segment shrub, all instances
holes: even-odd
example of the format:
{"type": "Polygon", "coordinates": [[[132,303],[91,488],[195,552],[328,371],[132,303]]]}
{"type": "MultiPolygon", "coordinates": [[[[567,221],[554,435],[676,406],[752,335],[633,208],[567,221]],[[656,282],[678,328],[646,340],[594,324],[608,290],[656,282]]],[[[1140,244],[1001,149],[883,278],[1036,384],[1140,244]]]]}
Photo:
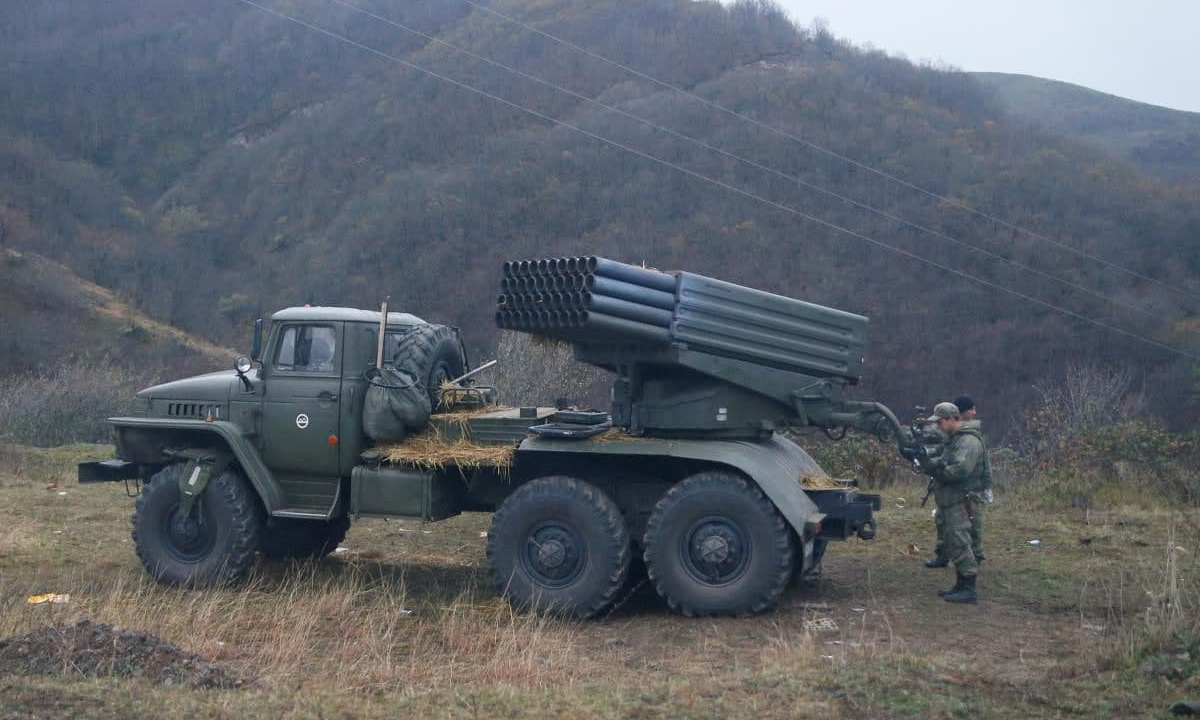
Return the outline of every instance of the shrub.
{"type": "MultiPolygon", "coordinates": [[[[909,470],[911,466],[897,454],[894,444],[881,442],[871,436],[859,435],[848,435],[840,441],[821,441],[817,443],[804,443],[813,458],[833,477],[857,479],[861,487],[868,488],[890,487],[900,481],[917,477],[909,470]]],[[[925,483],[927,478],[920,476],[920,482],[925,483]]]]}
{"type": "Polygon", "coordinates": [[[0,379],[0,437],[9,442],[46,447],[76,442],[105,442],[111,438],[111,430],[105,419],[131,411],[136,391],[155,381],[149,375],[132,373],[111,363],[94,362],[85,358],[77,361],[66,360],[46,372],[11,375],[0,379]]]}
{"type": "Polygon", "coordinates": [[[494,381],[502,403],[509,405],[552,405],[561,399],[580,405],[599,405],[607,403],[605,383],[609,376],[603,370],[574,361],[573,348],[569,343],[537,337],[525,333],[501,332],[496,355],[499,363],[495,370],[494,381]]]}
{"type": "Polygon", "coordinates": [[[1021,461],[1012,464],[1028,473],[1031,494],[1045,501],[1087,509],[1106,498],[1121,501],[1131,500],[1194,503],[1200,501],[1200,437],[1193,433],[1185,435],[1169,432],[1158,419],[1145,415],[1142,395],[1134,390],[1131,375],[1125,370],[1073,368],[1060,386],[1038,386],[1039,399],[1025,415],[1024,431],[1015,438],[1021,461]]]}

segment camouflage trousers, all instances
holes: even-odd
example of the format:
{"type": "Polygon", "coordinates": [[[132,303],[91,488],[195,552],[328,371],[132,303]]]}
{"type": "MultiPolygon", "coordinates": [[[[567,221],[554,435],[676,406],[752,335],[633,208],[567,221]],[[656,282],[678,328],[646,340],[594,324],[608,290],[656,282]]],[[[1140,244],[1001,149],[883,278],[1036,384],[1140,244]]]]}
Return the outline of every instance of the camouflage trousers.
{"type": "MultiPolygon", "coordinates": [[[[971,520],[971,544],[972,550],[977,559],[984,557],[982,546],[982,525],[984,502],[977,502],[972,505],[973,513],[971,520]]],[[[935,524],[937,537],[934,555],[938,558],[946,558],[945,529],[944,516],[940,510],[935,517],[935,524]]]]}
{"type": "MultiPolygon", "coordinates": [[[[945,555],[954,566],[958,574],[964,576],[973,576],[977,574],[978,565],[972,547],[971,527],[972,523],[967,503],[962,500],[961,493],[958,500],[947,503],[939,502],[938,514],[942,519],[944,527],[945,555]]],[[[973,501],[972,510],[979,502],[973,501]]]]}

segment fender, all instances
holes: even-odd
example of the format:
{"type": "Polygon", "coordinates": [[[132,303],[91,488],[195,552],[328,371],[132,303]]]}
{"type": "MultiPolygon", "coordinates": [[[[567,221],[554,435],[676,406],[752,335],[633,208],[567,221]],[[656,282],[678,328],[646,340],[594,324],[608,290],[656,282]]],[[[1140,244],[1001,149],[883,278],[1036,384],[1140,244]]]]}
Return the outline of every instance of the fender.
{"type": "Polygon", "coordinates": [[[826,474],[814,460],[798,445],[778,435],[772,435],[768,440],[760,442],[736,440],[699,440],[634,437],[623,439],[606,438],[601,442],[582,440],[567,440],[532,437],[521,443],[517,452],[572,453],[583,455],[654,456],[706,461],[738,470],[757,484],[801,538],[812,536],[811,525],[806,532],[806,523],[822,518],[818,507],[798,483],[802,474],[821,476],[826,474]]]}
{"type": "Polygon", "coordinates": [[[235,457],[263,504],[269,515],[284,507],[285,495],[260,456],[239,425],[228,421],[123,417],[117,417],[107,420],[114,428],[119,456],[124,460],[135,462],[146,462],[148,458],[140,457],[132,439],[125,436],[124,430],[166,431],[173,434],[200,434],[211,437],[224,444],[235,457]]]}

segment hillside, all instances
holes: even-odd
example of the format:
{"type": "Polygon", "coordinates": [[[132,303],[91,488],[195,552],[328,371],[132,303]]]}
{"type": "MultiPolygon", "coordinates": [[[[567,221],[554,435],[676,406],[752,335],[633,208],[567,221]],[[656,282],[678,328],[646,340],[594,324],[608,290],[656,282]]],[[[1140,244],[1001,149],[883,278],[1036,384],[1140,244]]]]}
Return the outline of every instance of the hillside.
{"type": "Polygon", "coordinates": [[[1116,157],[1133,162],[1145,172],[1169,181],[1182,181],[1200,189],[1200,113],[1185,112],[1134,101],[1068,83],[1023,75],[999,73],[970,73],[982,84],[993,91],[1006,110],[1018,120],[1074,138],[1116,157]]]}
{"type": "MultiPolygon", "coordinates": [[[[899,408],[967,391],[988,401],[989,416],[1001,422],[1030,398],[1030,386],[1081,362],[1135,366],[1153,397],[1174,398],[1191,373],[1191,361],[1122,335],[1107,333],[1001,288],[1194,352],[1200,345],[1193,319],[1200,306],[1200,211],[1193,194],[1093,148],[1011,118],[985,84],[962,74],[930,70],[793,27],[770,3],[752,2],[503,0],[490,7],[755,120],[755,126],[458,1],[364,0],[358,6],[424,33],[425,38],[328,0],[301,0],[277,8],[386,55],[392,60],[243,5],[117,0],[97,5],[48,0],[0,5],[0,105],[0,245],[52,256],[161,321],[232,346],[255,315],[300,302],[373,306],[384,296],[428,319],[461,325],[479,353],[493,346],[492,305],[500,263],[516,257],[594,253],[665,268],[684,268],[868,315],[873,322],[864,392],[899,408]],[[815,185],[1089,289],[1089,295],[811,189],[815,185]],[[1158,281],[1139,279],[961,210],[963,203],[1158,281]],[[993,283],[980,285],[796,215],[810,215],[993,283]],[[587,136],[568,125],[764,198],[761,203],[587,136]],[[945,202],[836,159],[812,144],[900,177],[955,201],[945,202]],[[567,95],[427,39],[432,36],[572,91],[567,95]],[[537,117],[420,72],[410,62],[537,112],[537,117]],[[752,162],[714,153],[671,133],[683,134],[752,162]],[[1189,297],[1160,283],[1193,289],[1189,297]],[[948,358],[931,371],[929,357],[948,358]]],[[[1191,406],[1174,413],[1180,423],[1196,413],[1191,406]]]]}
{"type": "Polygon", "coordinates": [[[78,277],[65,266],[33,253],[23,253],[9,249],[0,252],[0,315],[7,319],[5,331],[0,337],[0,354],[7,372],[44,371],[66,361],[114,361],[121,365],[159,368],[207,370],[228,365],[237,353],[153,319],[124,302],[112,291],[78,277]]]}

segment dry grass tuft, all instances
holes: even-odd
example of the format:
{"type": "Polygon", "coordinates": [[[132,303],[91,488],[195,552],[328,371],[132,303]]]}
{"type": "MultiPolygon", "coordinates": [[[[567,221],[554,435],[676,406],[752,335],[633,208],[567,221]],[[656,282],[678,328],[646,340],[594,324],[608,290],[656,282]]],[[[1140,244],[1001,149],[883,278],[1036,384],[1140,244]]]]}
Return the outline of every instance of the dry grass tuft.
{"type": "Polygon", "coordinates": [[[598,669],[577,659],[574,649],[580,624],[516,612],[497,599],[480,604],[473,586],[446,601],[434,603],[410,593],[404,577],[378,577],[367,565],[335,565],[309,562],[297,564],[286,575],[269,568],[258,568],[246,582],[231,588],[184,591],[160,586],[142,574],[123,573],[107,587],[82,577],[62,581],[78,589],[74,607],[55,613],[44,608],[10,607],[0,625],[0,637],[15,635],[48,623],[85,616],[166,638],[209,662],[219,662],[259,685],[289,687],[307,683],[340,688],[345,692],[425,692],[431,688],[465,683],[534,688],[550,687],[559,682],[579,682],[598,669]]]}
{"type": "Polygon", "coordinates": [[[804,488],[817,490],[828,489],[846,489],[854,486],[852,484],[827,476],[820,476],[808,474],[801,474],[798,480],[799,484],[804,488]]]}
{"type": "Polygon", "coordinates": [[[352,718],[795,717],[950,718],[974,706],[1002,719],[1074,716],[1149,718],[1163,715],[1147,698],[1188,695],[1195,685],[1197,595],[1191,582],[1200,566],[1200,517],[1194,509],[1164,508],[1082,512],[1015,507],[1002,494],[986,520],[989,560],[981,580],[985,602],[975,607],[947,607],[932,594],[946,579],[914,569],[921,558],[898,556],[896,548],[930,541],[934,528],[927,512],[884,491],[888,531],[875,541],[831,546],[820,582],[789,589],[776,612],[752,619],[692,619],[671,615],[649,587],[607,618],[583,623],[514,612],[485,580],[486,515],[469,513],[430,526],[363,518],[349,531],[347,552],[315,562],[261,563],[241,584],[198,591],[158,586],[141,569],[128,536],[130,506],[119,486],[82,486],[64,480],[78,461],[105,455],[109,447],[78,447],[49,450],[0,449],[0,639],[84,618],[160,637],[247,682],[239,689],[198,692],[131,679],[81,678],[68,668],[52,678],[15,673],[2,676],[4,717],[343,717],[352,718]],[[69,604],[27,605],[29,594],[69,592],[69,604]]]}
{"type": "Polygon", "coordinates": [[[485,403],[486,397],[482,388],[474,387],[462,387],[448,381],[440,385],[440,407],[445,408],[444,412],[438,415],[455,415],[465,413],[475,414],[507,409],[498,405],[485,403]],[[469,410],[455,411],[459,407],[471,408],[469,410]]]}
{"type": "Polygon", "coordinates": [[[473,419],[485,416],[497,412],[514,409],[506,406],[494,405],[481,408],[477,408],[468,410],[452,411],[431,415],[430,423],[441,421],[461,427],[465,426],[473,419]]]}
{"type": "Polygon", "coordinates": [[[478,445],[462,439],[451,440],[435,427],[421,434],[411,437],[400,444],[379,449],[388,463],[413,466],[425,470],[442,470],[448,467],[457,467],[464,470],[488,468],[506,471],[512,466],[517,447],[509,445],[478,445]]]}
{"type": "Polygon", "coordinates": [[[598,443],[615,442],[626,442],[639,441],[645,439],[641,437],[629,434],[623,429],[615,427],[600,435],[590,438],[585,439],[585,441],[598,443]]]}

